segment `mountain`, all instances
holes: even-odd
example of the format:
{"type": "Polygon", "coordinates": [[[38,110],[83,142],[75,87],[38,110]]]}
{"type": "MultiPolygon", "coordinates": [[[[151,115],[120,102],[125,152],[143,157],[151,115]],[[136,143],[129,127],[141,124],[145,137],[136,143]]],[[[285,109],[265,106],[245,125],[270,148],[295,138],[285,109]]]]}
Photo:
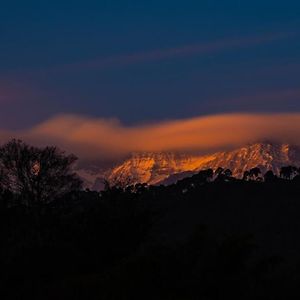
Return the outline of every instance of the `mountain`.
{"type": "Polygon", "coordinates": [[[105,170],[100,167],[94,166],[89,166],[91,165],[83,167],[81,166],[79,167],[75,167],[75,171],[83,181],[83,186],[88,189],[98,191],[100,191],[104,189],[104,181],[106,177],[107,170],[105,170]]]}
{"type": "MultiPolygon", "coordinates": [[[[112,184],[119,184],[124,185],[136,183],[146,183],[154,185],[159,184],[170,184],[185,177],[191,176],[201,170],[211,168],[215,170],[219,167],[231,169],[235,177],[241,177],[245,171],[255,167],[259,167],[263,173],[270,170],[279,175],[280,167],[289,165],[300,166],[300,147],[284,144],[277,144],[268,142],[251,144],[232,151],[219,152],[209,155],[194,155],[170,153],[163,152],[159,153],[133,153],[131,157],[119,165],[107,171],[98,173],[94,171],[92,174],[85,171],[88,175],[88,180],[92,189],[100,189],[103,178],[105,178],[112,184]]],[[[85,175],[81,172],[83,179],[85,175]]]]}
{"type": "Polygon", "coordinates": [[[184,154],[166,153],[134,153],[131,158],[127,160],[122,164],[112,169],[108,178],[109,182],[116,183],[129,181],[135,183],[146,183],[154,185],[159,183],[173,174],[179,174],[183,172],[197,170],[202,165],[209,162],[212,158],[212,156],[192,156],[184,154]]]}

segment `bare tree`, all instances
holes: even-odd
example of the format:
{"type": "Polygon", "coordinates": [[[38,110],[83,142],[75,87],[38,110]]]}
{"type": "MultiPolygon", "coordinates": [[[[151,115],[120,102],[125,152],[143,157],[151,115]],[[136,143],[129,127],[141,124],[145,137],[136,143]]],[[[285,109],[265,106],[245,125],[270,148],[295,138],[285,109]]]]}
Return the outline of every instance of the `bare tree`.
{"type": "Polygon", "coordinates": [[[0,148],[0,165],[2,184],[4,188],[20,195],[26,204],[31,205],[51,201],[72,191],[82,188],[82,182],[75,172],[72,171],[72,166],[77,159],[74,155],[67,155],[55,147],[49,147],[41,148],[30,146],[19,140],[12,140],[0,148]]]}

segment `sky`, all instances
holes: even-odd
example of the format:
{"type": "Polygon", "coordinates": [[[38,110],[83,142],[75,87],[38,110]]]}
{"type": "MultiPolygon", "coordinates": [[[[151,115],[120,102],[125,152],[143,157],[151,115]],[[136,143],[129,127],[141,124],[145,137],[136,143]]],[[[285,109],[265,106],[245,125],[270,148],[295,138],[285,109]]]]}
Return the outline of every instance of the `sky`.
{"type": "Polygon", "coordinates": [[[247,1],[219,0],[183,1],[173,0],[131,1],[127,0],[119,1],[69,1],[65,0],[55,1],[25,1],[17,0],[0,3],[0,106],[0,129],[6,132],[30,132],[44,124],[49,124],[57,118],[88,120],[107,123],[116,122],[122,127],[142,127],[203,117],[236,113],[259,114],[275,113],[279,114],[300,112],[300,1],[269,1],[259,0],[247,1]]]}

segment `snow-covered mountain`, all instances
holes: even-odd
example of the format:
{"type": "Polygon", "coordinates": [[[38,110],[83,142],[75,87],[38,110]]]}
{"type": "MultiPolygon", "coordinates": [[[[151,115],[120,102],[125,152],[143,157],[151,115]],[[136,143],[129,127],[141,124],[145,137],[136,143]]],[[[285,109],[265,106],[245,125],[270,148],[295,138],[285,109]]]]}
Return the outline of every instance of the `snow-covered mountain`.
{"type": "MultiPolygon", "coordinates": [[[[234,176],[241,177],[245,171],[255,167],[259,167],[264,172],[272,169],[277,175],[281,167],[289,165],[300,166],[300,148],[298,147],[285,144],[266,143],[257,143],[245,146],[235,150],[215,153],[210,155],[193,155],[169,153],[135,153],[128,159],[119,165],[107,171],[88,173],[88,180],[90,183],[89,187],[93,189],[100,189],[103,178],[105,178],[112,184],[123,184],[123,185],[135,183],[162,184],[169,184],[183,178],[191,175],[201,170],[210,168],[215,169],[219,167],[231,169],[234,176]]],[[[78,172],[85,179],[85,172],[78,172]]]]}
{"type": "Polygon", "coordinates": [[[134,153],[131,158],[127,160],[122,164],[112,169],[108,177],[109,182],[116,183],[129,181],[135,183],[141,182],[142,183],[146,183],[154,185],[159,183],[167,178],[171,175],[181,173],[187,171],[193,171],[198,169],[202,165],[209,162],[212,158],[212,156],[192,156],[184,154],[166,153],[134,153]]]}

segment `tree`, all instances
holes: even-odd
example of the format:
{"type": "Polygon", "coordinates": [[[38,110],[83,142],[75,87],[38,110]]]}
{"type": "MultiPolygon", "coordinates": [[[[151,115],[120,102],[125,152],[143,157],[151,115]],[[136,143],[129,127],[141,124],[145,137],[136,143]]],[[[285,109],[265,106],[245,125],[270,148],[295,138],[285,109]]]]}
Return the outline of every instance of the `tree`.
{"type": "Polygon", "coordinates": [[[280,177],[284,179],[290,180],[297,174],[298,170],[296,167],[292,166],[285,166],[287,167],[282,167],[280,171],[280,177]]]}
{"type": "Polygon", "coordinates": [[[259,177],[261,174],[261,170],[257,167],[253,168],[249,171],[249,177],[253,180],[259,180],[260,177],[259,177]]]}
{"type": "Polygon", "coordinates": [[[219,167],[215,170],[214,175],[214,180],[217,181],[223,181],[225,176],[224,177],[224,172],[225,170],[221,167],[219,167]]]}
{"type": "Polygon", "coordinates": [[[224,173],[224,169],[222,167],[218,167],[215,171],[215,176],[217,177],[222,174],[224,173]]]}
{"type": "Polygon", "coordinates": [[[228,181],[232,179],[232,175],[233,175],[232,171],[229,169],[223,169],[222,167],[218,167],[215,172],[215,181],[228,181]]]}
{"type": "Polygon", "coordinates": [[[272,170],[270,170],[266,172],[264,176],[265,183],[266,182],[272,182],[276,180],[277,178],[277,177],[272,170]]]}
{"type": "Polygon", "coordinates": [[[212,180],[214,173],[212,169],[205,169],[207,170],[202,170],[196,175],[194,175],[194,178],[196,178],[201,182],[208,182],[212,180]]]}
{"type": "Polygon", "coordinates": [[[74,155],[67,155],[55,147],[49,147],[41,148],[30,146],[19,140],[12,140],[0,148],[0,169],[3,188],[21,196],[25,203],[29,205],[48,202],[64,195],[72,191],[82,188],[82,181],[72,169],[73,165],[77,159],[74,155]]]}
{"type": "Polygon", "coordinates": [[[232,176],[233,174],[231,170],[230,169],[226,169],[224,172],[224,174],[226,177],[227,178],[233,177],[232,176]]]}
{"type": "Polygon", "coordinates": [[[250,177],[250,172],[246,170],[243,174],[243,179],[244,181],[248,181],[250,177]]]}

